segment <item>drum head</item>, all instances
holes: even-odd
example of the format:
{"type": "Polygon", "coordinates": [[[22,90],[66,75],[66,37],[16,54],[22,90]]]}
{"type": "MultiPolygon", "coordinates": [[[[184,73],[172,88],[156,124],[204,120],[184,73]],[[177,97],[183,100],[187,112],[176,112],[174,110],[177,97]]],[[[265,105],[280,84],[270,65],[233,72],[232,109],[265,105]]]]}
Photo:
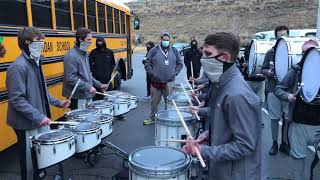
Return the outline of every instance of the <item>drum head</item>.
{"type": "Polygon", "coordinates": [[[87,132],[96,130],[100,128],[100,125],[99,124],[94,122],[82,121],[82,122],[78,124],[71,128],[75,131],[78,132],[87,132]]]}
{"type": "Polygon", "coordinates": [[[128,96],[130,95],[126,92],[118,91],[109,91],[105,92],[105,93],[112,96],[118,96],[116,97],[121,96],[128,96]]]}
{"type": "Polygon", "coordinates": [[[95,115],[88,117],[83,120],[86,121],[100,123],[112,120],[113,118],[113,116],[109,115],[95,115]]]}
{"type": "Polygon", "coordinates": [[[252,74],[254,70],[253,70],[255,62],[256,45],[256,40],[253,40],[251,41],[250,50],[248,62],[248,72],[250,76],[252,74]]]}
{"type": "Polygon", "coordinates": [[[320,86],[320,53],[318,49],[314,48],[309,48],[306,52],[303,57],[302,62],[301,82],[305,84],[302,88],[302,93],[305,101],[309,103],[315,99],[315,98],[318,94],[320,86]]]}
{"type": "Polygon", "coordinates": [[[169,175],[173,175],[173,173],[180,173],[188,170],[190,163],[190,157],[181,151],[177,149],[166,147],[145,147],[135,151],[130,155],[129,160],[129,164],[131,169],[140,173],[151,175],[158,175],[160,174],[165,175],[165,174],[169,175]]]}
{"type": "Polygon", "coordinates": [[[181,84],[181,83],[177,84],[174,84],[171,86],[173,91],[176,90],[178,90],[183,91],[183,87],[184,86],[184,87],[186,91],[191,90],[189,86],[190,85],[184,84],[183,85],[183,86],[181,84]]]}
{"type": "Polygon", "coordinates": [[[94,101],[88,105],[88,107],[93,108],[100,108],[113,107],[113,104],[112,103],[105,100],[96,100],[98,101],[94,101]]]}
{"type": "MultiPolygon", "coordinates": [[[[164,111],[160,111],[154,116],[156,117],[156,121],[162,123],[167,124],[182,125],[180,121],[179,115],[178,114],[176,110],[162,110],[164,111]]],[[[187,124],[193,123],[195,119],[195,118],[190,112],[184,111],[180,111],[180,112],[186,123],[187,124]]]]}
{"type": "Polygon", "coordinates": [[[64,140],[69,138],[75,135],[72,132],[64,130],[57,129],[59,130],[50,130],[46,132],[38,134],[34,139],[38,142],[45,143],[55,142],[64,140]]]}
{"type": "Polygon", "coordinates": [[[81,118],[90,116],[94,114],[97,114],[98,112],[98,110],[92,109],[75,109],[77,110],[73,110],[67,113],[67,117],[74,118],[81,118]]]}
{"type": "Polygon", "coordinates": [[[171,100],[176,100],[174,101],[184,103],[189,103],[188,100],[187,96],[180,94],[171,94],[173,95],[169,95],[167,98],[168,101],[171,102],[173,101],[171,100]]]}
{"type": "Polygon", "coordinates": [[[278,39],[276,44],[275,47],[275,59],[274,57],[275,63],[274,62],[275,68],[275,72],[277,80],[280,81],[283,79],[286,74],[288,70],[289,64],[289,52],[287,43],[284,38],[279,38],[281,39],[278,39]]]}

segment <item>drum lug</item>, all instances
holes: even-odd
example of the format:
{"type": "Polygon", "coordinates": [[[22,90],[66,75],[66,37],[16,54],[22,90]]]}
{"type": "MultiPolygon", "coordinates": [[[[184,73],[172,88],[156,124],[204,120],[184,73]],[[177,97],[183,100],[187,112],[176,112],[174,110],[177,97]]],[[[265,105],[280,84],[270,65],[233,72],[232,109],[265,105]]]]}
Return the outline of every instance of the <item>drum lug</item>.
{"type": "Polygon", "coordinates": [[[37,147],[38,154],[40,154],[41,153],[40,148],[40,146],[37,147]]]}
{"type": "Polygon", "coordinates": [[[131,102],[129,102],[127,106],[129,108],[131,106],[131,102]]]}
{"type": "Polygon", "coordinates": [[[85,135],[83,133],[82,138],[83,144],[85,141],[85,135]]]}
{"type": "Polygon", "coordinates": [[[56,154],[56,148],[54,144],[53,149],[53,153],[56,154]]]}

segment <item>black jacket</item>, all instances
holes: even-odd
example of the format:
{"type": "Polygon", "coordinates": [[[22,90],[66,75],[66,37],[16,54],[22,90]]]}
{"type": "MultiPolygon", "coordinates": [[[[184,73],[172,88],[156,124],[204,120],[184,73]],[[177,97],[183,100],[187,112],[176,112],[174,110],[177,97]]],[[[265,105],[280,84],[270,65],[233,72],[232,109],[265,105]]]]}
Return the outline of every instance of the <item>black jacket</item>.
{"type": "Polygon", "coordinates": [[[111,76],[115,66],[115,60],[113,51],[107,48],[106,49],[106,44],[104,39],[102,38],[98,38],[97,41],[99,41],[99,40],[103,42],[103,47],[101,48],[96,48],[90,52],[89,59],[90,67],[93,77],[102,83],[108,83],[111,78],[111,76]]]}
{"type": "Polygon", "coordinates": [[[193,72],[195,77],[193,78],[196,78],[200,76],[201,64],[200,60],[202,56],[202,54],[200,50],[196,48],[190,48],[186,50],[184,56],[184,63],[187,69],[187,73],[189,78],[191,75],[191,67],[190,62],[192,62],[193,66],[193,72]]]}

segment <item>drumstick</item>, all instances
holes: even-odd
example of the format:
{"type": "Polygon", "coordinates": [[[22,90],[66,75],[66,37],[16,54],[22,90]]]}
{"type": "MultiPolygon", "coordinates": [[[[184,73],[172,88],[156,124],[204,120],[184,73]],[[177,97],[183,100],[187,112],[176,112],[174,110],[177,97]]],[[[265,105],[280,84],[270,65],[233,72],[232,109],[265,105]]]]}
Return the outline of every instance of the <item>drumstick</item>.
{"type": "Polygon", "coordinates": [[[78,87],[81,80],[79,78],[78,80],[72,91],[70,95],[67,99],[67,100],[71,100],[71,99],[73,96],[77,88],[78,87]]]}
{"type": "Polygon", "coordinates": [[[99,92],[96,92],[96,94],[103,95],[103,96],[116,97],[108,94],[107,94],[99,92]]]}
{"type": "MultiPolygon", "coordinates": [[[[195,94],[194,90],[193,89],[190,84],[190,83],[187,82],[188,85],[192,93],[195,94]]],[[[200,107],[201,103],[197,96],[195,96],[195,98],[197,102],[199,105],[200,107]]]]}
{"type": "Polygon", "coordinates": [[[55,121],[51,121],[50,124],[64,125],[76,125],[80,123],[78,122],[67,122],[55,121]]]}
{"type": "Polygon", "coordinates": [[[107,84],[109,87],[109,85],[118,73],[118,71],[116,71],[111,78],[107,84]]]}
{"type": "MultiPolygon", "coordinates": [[[[193,104],[190,99],[185,89],[183,84],[181,82],[181,85],[186,97],[187,97],[188,103],[189,101],[190,106],[193,106],[193,104]]],[[[200,120],[200,118],[198,114],[195,110],[192,111],[195,113],[197,120],[200,120]]]]}
{"type": "MultiPolygon", "coordinates": [[[[174,100],[172,100],[174,106],[176,110],[180,120],[184,128],[187,133],[187,135],[191,138],[193,138],[185,122],[183,117],[180,112],[174,100]]],[[[197,147],[194,147],[198,158],[203,168],[207,167],[206,166],[206,165],[197,147]]]]}
{"type": "Polygon", "coordinates": [[[294,96],[297,96],[301,90],[304,85],[304,83],[301,83],[298,88],[296,92],[295,91],[294,96]]]}
{"type": "MultiPolygon", "coordinates": [[[[194,80],[193,64],[192,61],[190,61],[191,69],[191,75],[194,80]]],[[[192,83],[193,89],[195,85],[193,80],[192,83]]]]}
{"type": "Polygon", "coordinates": [[[160,141],[172,142],[176,142],[185,143],[187,142],[187,140],[181,139],[160,139],[160,141]]]}

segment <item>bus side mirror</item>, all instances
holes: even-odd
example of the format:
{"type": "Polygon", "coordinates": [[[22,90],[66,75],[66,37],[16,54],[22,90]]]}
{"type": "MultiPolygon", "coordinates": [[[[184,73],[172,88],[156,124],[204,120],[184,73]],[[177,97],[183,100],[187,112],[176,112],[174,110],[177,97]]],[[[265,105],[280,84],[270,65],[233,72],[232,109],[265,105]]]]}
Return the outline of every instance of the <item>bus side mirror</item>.
{"type": "Polygon", "coordinates": [[[134,20],[134,30],[139,30],[140,26],[140,21],[138,17],[135,17],[134,20]]]}

